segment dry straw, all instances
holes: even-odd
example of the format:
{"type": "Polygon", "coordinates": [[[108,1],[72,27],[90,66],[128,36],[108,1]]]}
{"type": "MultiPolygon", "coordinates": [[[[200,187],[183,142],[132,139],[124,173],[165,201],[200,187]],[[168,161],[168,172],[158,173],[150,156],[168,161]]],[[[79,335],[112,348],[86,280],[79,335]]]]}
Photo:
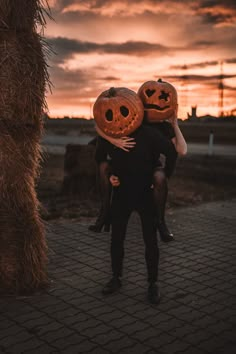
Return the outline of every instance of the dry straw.
{"type": "Polygon", "coordinates": [[[47,249],[44,226],[39,215],[39,204],[35,190],[35,182],[39,171],[40,155],[40,141],[43,127],[42,120],[42,113],[46,106],[45,99],[46,84],[49,80],[42,37],[36,31],[39,25],[45,26],[44,12],[42,6],[48,3],[37,0],[0,0],[0,163],[1,167],[0,180],[0,290],[6,293],[21,293],[32,292],[45,286],[48,282],[46,267],[47,263],[47,249]]]}

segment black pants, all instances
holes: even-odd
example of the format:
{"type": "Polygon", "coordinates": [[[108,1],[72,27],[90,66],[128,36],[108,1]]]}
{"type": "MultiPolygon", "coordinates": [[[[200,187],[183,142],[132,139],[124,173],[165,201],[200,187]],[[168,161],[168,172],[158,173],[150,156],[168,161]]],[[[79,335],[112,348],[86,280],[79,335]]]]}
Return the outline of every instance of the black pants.
{"type": "MultiPolygon", "coordinates": [[[[159,223],[165,223],[165,211],[168,194],[168,182],[166,174],[165,169],[159,167],[155,169],[153,176],[153,183],[154,187],[153,192],[156,214],[158,224],[159,223]]],[[[110,219],[110,205],[111,189],[111,185],[109,180],[109,176],[110,168],[108,161],[102,161],[98,166],[98,173],[100,190],[101,204],[99,215],[97,220],[98,224],[102,220],[109,223],[110,219]]]]}
{"type": "Polygon", "coordinates": [[[145,245],[145,258],[147,267],[148,279],[149,282],[156,282],[158,277],[159,251],[155,226],[155,217],[152,193],[150,192],[139,202],[134,205],[129,205],[129,201],[119,198],[119,196],[114,196],[112,204],[112,223],[111,246],[111,259],[113,276],[117,277],[122,276],[122,270],[124,254],[124,242],[128,223],[131,213],[135,210],[139,213],[141,220],[143,237],[145,245]]]}

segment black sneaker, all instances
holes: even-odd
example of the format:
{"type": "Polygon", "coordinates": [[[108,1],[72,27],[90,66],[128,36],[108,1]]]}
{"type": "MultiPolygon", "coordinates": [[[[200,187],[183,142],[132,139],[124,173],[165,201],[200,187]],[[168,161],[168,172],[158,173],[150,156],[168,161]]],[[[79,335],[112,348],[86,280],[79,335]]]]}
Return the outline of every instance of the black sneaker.
{"type": "Polygon", "coordinates": [[[150,283],[149,287],[148,288],[148,301],[152,304],[158,304],[160,301],[160,292],[157,284],[155,283],[150,283]]]}
{"type": "Polygon", "coordinates": [[[106,295],[111,294],[119,290],[120,287],[122,286],[121,281],[119,278],[115,277],[113,277],[105,286],[102,291],[103,295],[106,295]]]}

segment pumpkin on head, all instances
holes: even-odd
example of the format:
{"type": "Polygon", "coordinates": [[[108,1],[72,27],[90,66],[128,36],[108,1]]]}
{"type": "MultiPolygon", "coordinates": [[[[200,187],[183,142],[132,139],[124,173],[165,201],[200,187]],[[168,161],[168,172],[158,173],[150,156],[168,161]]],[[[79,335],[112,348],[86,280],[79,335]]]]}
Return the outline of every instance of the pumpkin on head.
{"type": "Polygon", "coordinates": [[[167,82],[162,81],[162,79],[158,79],[158,81],[147,81],[140,87],[138,91],[138,95],[141,99],[144,105],[145,117],[148,122],[152,123],[164,120],[171,118],[174,114],[177,107],[177,92],[173,85],[167,82]]]}
{"type": "Polygon", "coordinates": [[[108,136],[117,138],[129,135],[137,129],[142,123],[144,112],[143,104],[141,100],[135,92],[127,88],[121,87],[115,88],[113,87],[101,93],[98,97],[93,107],[93,112],[94,118],[98,127],[103,132],[108,136]]]}

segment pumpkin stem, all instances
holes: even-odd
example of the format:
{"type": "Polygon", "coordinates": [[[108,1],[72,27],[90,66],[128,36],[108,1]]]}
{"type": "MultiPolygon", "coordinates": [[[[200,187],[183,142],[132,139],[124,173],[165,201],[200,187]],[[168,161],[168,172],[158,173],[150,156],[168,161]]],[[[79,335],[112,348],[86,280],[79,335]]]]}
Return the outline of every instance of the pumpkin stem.
{"type": "Polygon", "coordinates": [[[116,96],[116,91],[114,87],[111,87],[108,92],[108,97],[112,97],[116,96]]]}
{"type": "Polygon", "coordinates": [[[160,78],[159,77],[158,82],[162,82],[162,79],[160,78]]]}

